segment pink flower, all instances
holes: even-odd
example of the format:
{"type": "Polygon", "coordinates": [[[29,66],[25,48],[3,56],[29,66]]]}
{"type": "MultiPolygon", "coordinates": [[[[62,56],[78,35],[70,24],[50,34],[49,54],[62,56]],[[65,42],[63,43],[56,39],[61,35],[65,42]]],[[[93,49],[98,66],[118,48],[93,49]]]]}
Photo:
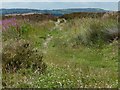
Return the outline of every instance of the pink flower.
{"type": "Polygon", "coordinates": [[[10,18],[12,19],[7,19],[0,21],[0,26],[1,24],[3,28],[1,29],[5,30],[10,29],[8,28],[13,27],[17,28],[18,27],[17,20],[14,18],[10,18]]]}

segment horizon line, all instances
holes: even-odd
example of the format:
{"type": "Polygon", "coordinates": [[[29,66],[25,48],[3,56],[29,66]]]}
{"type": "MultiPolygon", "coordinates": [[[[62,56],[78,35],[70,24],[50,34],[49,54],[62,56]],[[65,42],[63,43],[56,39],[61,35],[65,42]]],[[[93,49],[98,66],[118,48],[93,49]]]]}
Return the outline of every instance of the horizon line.
{"type": "Polygon", "coordinates": [[[88,7],[82,7],[78,8],[72,7],[74,8],[57,8],[53,9],[55,8],[51,9],[45,9],[33,8],[0,8],[1,9],[27,9],[40,10],[63,10],[66,9],[64,10],[71,9],[99,9],[107,11],[120,11],[118,10],[110,10],[102,8],[96,8],[92,7],[94,8],[88,7]]]}

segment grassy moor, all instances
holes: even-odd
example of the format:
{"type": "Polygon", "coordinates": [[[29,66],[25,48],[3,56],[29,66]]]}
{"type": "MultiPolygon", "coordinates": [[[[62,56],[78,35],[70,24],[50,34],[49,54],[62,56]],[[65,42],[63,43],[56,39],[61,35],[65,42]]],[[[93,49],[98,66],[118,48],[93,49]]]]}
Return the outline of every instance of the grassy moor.
{"type": "Polygon", "coordinates": [[[0,26],[2,26],[2,45],[3,49],[1,55],[2,53],[2,84],[3,88],[118,88],[118,53],[120,53],[118,50],[119,46],[119,37],[120,33],[118,30],[119,23],[118,22],[118,12],[76,12],[69,14],[65,14],[61,16],[57,16],[50,14],[34,14],[36,13],[23,14],[3,15],[3,16],[0,22],[0,26]]]}

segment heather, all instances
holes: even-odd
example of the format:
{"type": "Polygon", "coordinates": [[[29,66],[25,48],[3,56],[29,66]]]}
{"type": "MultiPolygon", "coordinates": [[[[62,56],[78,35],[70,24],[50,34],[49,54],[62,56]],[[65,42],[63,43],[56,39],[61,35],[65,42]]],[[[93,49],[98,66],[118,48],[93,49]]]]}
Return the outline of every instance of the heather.
{"type": "MultiPolygon", "coordinates": [[[[52,18],[49,14],[47,19],[43,20],[43,18],[35,19],[39,17],[33,18],[32,19],[26,15],[23,19],[14,17],[5,19],[1,21],[2,23],[2,37],[3,43],[2,41],[3,46],[2,57],[3,57],[2,62],[3,71],[2,80],[3,87],[12,88],[100,88],[117,88],[118,86],[118,39],[118,34],[119,36],[117,19],[115,16],[105,17],[95,17],[87,16],[86,14],[81,17],[74,17],[72,14],[67,16],[59,17],[51,19],[52,18]]],[[[35,17],[33,14],[31,17],[35,17]]]]}

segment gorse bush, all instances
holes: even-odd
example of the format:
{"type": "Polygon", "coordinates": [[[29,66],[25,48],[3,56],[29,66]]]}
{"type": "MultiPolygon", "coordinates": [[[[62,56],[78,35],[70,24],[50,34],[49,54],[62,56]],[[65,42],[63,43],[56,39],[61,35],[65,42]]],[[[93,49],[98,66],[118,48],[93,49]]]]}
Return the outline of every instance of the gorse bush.
{"type": "Polygon", "coordinates": [[[43,54],[38,51],[39,50],[34,50],[34,49],[29,41],[21,40],[17,40],[19,41],[11,41],[4,44],[6,45],[3,45],[2,60],[3,73],[4,72],[15,72],[21,69],[32,69],[33,71],[37,71],[36,70],[40,73],[43,73],[46,69],[46,65],[43,61],[42,58],[43,60],[43,54]]]}

